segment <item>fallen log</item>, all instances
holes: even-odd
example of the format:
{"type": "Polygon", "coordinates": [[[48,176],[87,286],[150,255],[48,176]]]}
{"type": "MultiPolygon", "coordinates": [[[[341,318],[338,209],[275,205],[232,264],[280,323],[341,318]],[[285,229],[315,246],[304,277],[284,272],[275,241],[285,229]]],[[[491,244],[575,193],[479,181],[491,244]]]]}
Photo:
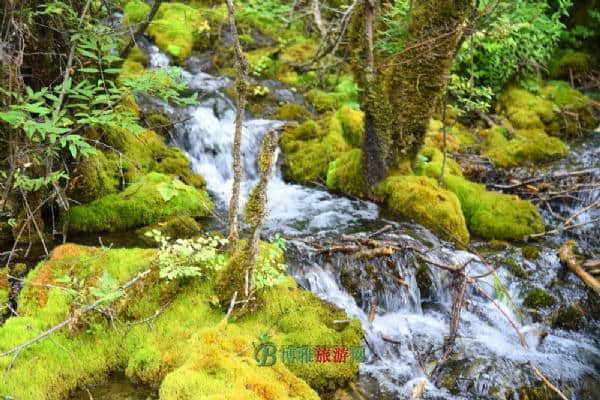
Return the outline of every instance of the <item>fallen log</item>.
{"type": "Polygon", "coordinates": [[[592,289],[600,296],[600,282],[595,278],[583,269],[580,263],[576,258],[575,253],[574,255],[575,243],[572,241],[567,241],[560,247],[559,252],[559,257],[562,263],[568,267],[572,271],[589,287],[592,289]]]}

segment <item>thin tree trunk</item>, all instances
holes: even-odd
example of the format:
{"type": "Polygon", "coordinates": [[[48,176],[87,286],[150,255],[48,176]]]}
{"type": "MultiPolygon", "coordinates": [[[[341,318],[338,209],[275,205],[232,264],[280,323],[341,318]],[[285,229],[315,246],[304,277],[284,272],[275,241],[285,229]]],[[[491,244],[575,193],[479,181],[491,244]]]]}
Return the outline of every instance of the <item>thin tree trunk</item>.
{"type": "Polygon", "coordinates": [[[121,54],[122,58],[126,58],[133,47],[144,33],[155,16],[158,11],[163,0],[155,0],[149,14],[144,21],[139,27],[121,54]]]}
{"type": "Polygon", "coordinates": [[[231,32],[235,54],[237,74],[236,90],[237,98],[237,106],[233,147],[233,167],[234,177],[230,202],[229,219],[230,226],[229,241],[229,250],[231,254],[237,246],[239,238],[238,226],[239,203],[241,180],[241,148],[243,120],[245,110],[248,81],[248,63],[240,44],[235,18],[235,9],[233,0],[227,0],[227,5],[231,32]]]}

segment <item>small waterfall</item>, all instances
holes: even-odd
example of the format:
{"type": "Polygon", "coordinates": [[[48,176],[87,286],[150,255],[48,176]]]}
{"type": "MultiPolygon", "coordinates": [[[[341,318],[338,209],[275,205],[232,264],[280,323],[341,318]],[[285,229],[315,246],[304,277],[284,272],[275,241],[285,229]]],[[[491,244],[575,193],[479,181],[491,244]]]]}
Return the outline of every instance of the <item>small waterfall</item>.
{"type": "MultiPolygon", "coordinates": [[[[546,328],[518,312],[524,296],[534,281],[546,286],[560,274],[561,265],[551,248],[543,248],[541,260],[531,262],[513,254],[532,274],[531,280],[518,279],[503,269],[498,269],[498,276],[507,289],[512,302],[499,304],[527,338],[529,351],[523,350],[516,335],[496,305],[470,287],[462,315],[455,347],[456,353],[441,371],[453,380],[450,385],[428,378],[429,366],[423,364],[427,354],[440,349],[447,334],[452,296],[449,273],[427,266],[430,290],[422,292],[416,274],[417,260],[408,252],[397,251],[390,259],[353,259],[349,256],[318,254],[303,238],[326,240],[348,232],[354,233],[391,223],[381,217],[375,204],[335,196],[325,191],[285,182],[278,170],[268,187],[269,213],[266,229],[268,233],[282,232],[300,240],[292,240],[288,257],[290,271],[301,285],[362,321],[369,360],[361,366],[361,388],[373,399],[409,398],[413,387],[426,379],[425,399],[487,398],[508,394],[508,390],[535,383],[537,379],[526,363],[530,362],[539,368],[553,381],[577,389],[589,376],[598,386],[600,365],[598,338],[584,332],[571,332],[546,328]]],[[[203,175],[219,209],[225,216],[231,188],[232,143],[235,113],[234,105],[221,90],[232,81],[197,70],[183,72],[183,77],[199,95],[200,105],[176,109],[146,98],[146,106],[159,106],[176,124],[173,142],[189,155],[194,170],[203,175]]],[[[385,239],[410,243],[434,259],[454,266],[475,257],[468,267],[469,275],[486,274],[488,269],[476,255],[447,246],[422,228],[407,224],[392,223],[397,231],[411,232],[411,236],[394,233],[386,234],[385,239]]],[[[244,184],[242,192],[245,197],[257,177],[256,159],[262,137],[268,130],[280,130],[283,122],[245,118],[242,144],[244,184]]],[[[153,68],[168,66],[170,60],[154,46],[146,46],[153,68]]],[[[478,282],[491,299],[497,297],[494,276],[490,274],[478,282]]],[[[563,291],[567,297],[582,290],[576,281],[570,281],[563,291]]],[[[575,393],[573,398],[597,399],[594,393],[582,397],[575,393]]]]}

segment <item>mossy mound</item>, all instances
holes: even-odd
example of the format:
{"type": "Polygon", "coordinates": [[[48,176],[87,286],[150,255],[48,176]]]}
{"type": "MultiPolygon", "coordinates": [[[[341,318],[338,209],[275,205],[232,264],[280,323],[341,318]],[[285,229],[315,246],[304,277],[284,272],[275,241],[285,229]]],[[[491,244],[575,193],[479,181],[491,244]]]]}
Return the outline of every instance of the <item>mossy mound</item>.
{"type": "Polygon", "coordinates": [[[163,221],[159,221],[151,225],[137,229],[135,233],[138,238],[149,246],[158,245],[153,238],[145,235],[154,230],[160,231],[162,235],[172,239],[185,238],[189,238],[199,234],[201,230],[200,224],[193,218],[189,216],[175,216],[177,217],[170,218],[163,221]]]}
{"type": "Polygon", "coordinates": [[[530,129],[522,129],[513,134],[503,127],[497,126],[492,128],[484,130],[481,133],[485,140],[485,149],[483,154],[491,159],[496,166],[504,168],[513,167],[523,165],[565,157],[568,153],[569,149],[567,145],[558,138],[547,135],[543,130],[538,128],[530,129]]]}
{"type": "Polygon", "coordinates": [[[387,206],[399,214],[423,225],[445,238],[462,246],[468,244],[470,237],[460,204],[455,194],[447,190],[439,188],[437,184],[433,179],[423,176],[393,176],[386,179],[379,185],[377,192],[385,197],[387,206]]]}
{"type": "Polygon", "coordinates": [[[326,181],[327,187],[332,190],[336,190],[346,194],[363,198],[367,196],[367,186],[363,175],[362,160],[362,153],[360,149],[354,149],[344,153],[329,164],[326,181]]]}
{"type": "Polygon", "coordinates": [[[542,86],[542,84],[534,81],[529,83],[538,90],[536,95],[527,90],[513,86],[509,87],[500,95],[496,110],[508,119],[517,132],[524,131],[544,131],[547,135],[566,137],[570,137],[582,131],[589,130],[595,128],[596,122],[593,116],[589,100],[582,94],[563,81],[551,81],[542,86]]]}
{"type": "Polygon", "coordinates": [[[524,246],[521,250],[523,257],[530,260],[534,260],[539,258],[540,256],[540,251],[538,247],[533,245],[527,245],[529,246],[524,246]]]}
{"type": "Polygon", "coordinates": [[[565,80],[582,78],[593,67],[594,61],[594,57],[589,54],[571,49],[557,51],[550,62],[549,69],[550,77],[557,79],[563,79],[565,80]]]}
{"type": "Polygon", "coordinates": [[[96,154],[90,156],[82,160],[81,164],[74,170],[74,177],[69,183],[69,188],[68,192],[71,198],[84,203],[87,203],[106,195],[118,192],[122,184],[121,177],[119,173],[119,162],[118,157],[111,153],[105,153],[97,150],[96,154]]]}
{"type": "Polygon", "coordinates": [[[313,183],[319,181],[325,181],[330,162],[337,158],[342,153],[351,149],[343,137],[341,124],[335,114],[326,114],[319,125],[313,121],[306,121],[302,125],[294,127],[286,127],[280,139],[280,144],[284,157],[282,171],[286,179],[302,183],[313,183]]]}
{"type": "MultiPolygon", "coordinates": [[[[485,186],[469,181],[454,172],[458,166],[448,162],[444,182],[446,188],[456,194],[460,203],[468,227],[471,234],[486,239],[521,240],[524,236],[534,233],[542,232],[544,228],[543,220],[534,205],[527,201],[520,199],[516,196],[486,191],[485,186]]],[[[417,166],[416,173],[429,176],[438,179],[440,175],[441,166],[437,149],[429,161],[421,160],[417,166]]]]}
{"type": "Polygon", "coordinates": [[[345,97],[343,94],[335,92],[328,92],[318,89],[312,89],[305,94],[306,100],[313,105],[316,110],[321,113],[323,112],[337,110],[341,106],[345,99],[345,97]]]}
{"type": "MultiPolygon", "coordinates": [[[[453,152],[470,147],[476,144],[476,141],[473,135],[468,129],[458,122],[454,121],[448,121],[446,128],[446,145],[448,150],[453,152]]],[[[425,138],[424,145],[426,147],[436,148],[442,150],[444,145],[443,134],[443,125],[442,121],[435,119],[431,119],[429,125],[425,138]]]]}
{"type": "MultiPolygon", "coordinates": [[[[56,248],[47,262],[40,263],[26,279],[37,284],[26,286],[20,296],[18,317],[11,318],[0,329],[0,352],[15,347],[76,312],[77,308],[73,297],[60,287],[65,285],[61,277],[68,274],[88,288],[98,287],[100,277],[109,274],[117,287],[150,267],[152,272],[127,290],[124,296],[108,306],[117,318],[110,324],[102,314],[88,314],[76,323],[23,350],[12,367],[10,379],[0,382],[0,393],[16,398],[61,400],[73,389],[101,381],[112,370],[123,369],[131,380],[160,388],[160,399],[178,399],[182,398],[319,399],[318,395],[307,384],[318,390],[327,390],[344,384],[356,375],[358,362],[338,363],[285,364],[280,360],[272,367],[262,368],[257,365],[254,346],[266,335],[281,350],[283,346],[320,345],[355,347],[362,344],[362,332],[358,319],[343,327],[333,324],[333,320],[348,319],[346,314],[323,302],[311,293],[300,290],[291,279],[262,293],[259,310],[251,316],[226,324],[222,310],[211,305],[214,294],[210,281],[167,282],[159,280],[153,261],[157,254],[155,249],[101,249],[68,244],[56,248]],[[144,320],[153,316],[151,323],[127,323],[144,320]]],[[[12,357],[0,358],[0,367],[6,368],[12,357]]]]}
{"type": "Polygon", "coordinates": [[[212,210],[213,206],[206,192],[187,185],[177,179],[158,173],[153,172],[143,177],[120,193],[105,196],[87,205],[73,207],[69,214],[69,225],[72,230],[82,232],[108,232],[121,231],[154,223],[160,219],[179,215],[200,216],[208,216],[212,210]]]}
{"type": "Polygon", "coordinates": [[[528,292],[523,302],[525,306],[536,309],[548,307],[556,303],[556,299],[545,291],[544,289],[538,288],[534,288],[528,292]]]}
{"type": "MultiPolygon", "coordinates": [[[[147,30],[148,34],[160,48],[181,63],[190,55],[194,46],[202,46],[208,44],[208,38],[206,34],[210,29],[208,22],[198,10],[182,3],[162,3],[157,13],[147,30]]],[[[139,0],[134,0],[127,3],[124,8],[124,20],[125,24],[138,23],[145,19],[150,9],[149,5],[139,0]]]]}
{"type": "Polygon", "coordinates": [[[303,122],[312,117],[312,114],[302,105],[294,103],[289,103],[281,106],[276,109],[273,115],[274,119],[303,122]]]}
{"type": "Polygon", "coordinates": [[[353,109],[348,106],[342,106],[338,112],[337,115],[342,127],[343,137],[350,146],[355,147],[359,147],[362,145],[364,133],[364,113],[353,109]]]}

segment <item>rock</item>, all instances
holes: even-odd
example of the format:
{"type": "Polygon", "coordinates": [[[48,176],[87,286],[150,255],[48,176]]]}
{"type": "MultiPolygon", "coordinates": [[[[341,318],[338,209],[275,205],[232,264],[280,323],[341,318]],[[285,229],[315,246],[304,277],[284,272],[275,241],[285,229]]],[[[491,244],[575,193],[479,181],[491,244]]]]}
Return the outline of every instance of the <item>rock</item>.
{"type": "Polygon", "coordinates": [[[559,328],[567,330],[578,330],[585,326],[586,320],[583,308],[577,303],[562,304],[550,317],[551,323],[553,328],[559,328]]]}
{"type": "Polygon", "coordinates": [[[534,288],[528,292],[523,302],[524,305],[530,308],[537,309],[542,308],[546,308],[555,304],[557,300],[543,289],[539,288],[534,288]]]}

